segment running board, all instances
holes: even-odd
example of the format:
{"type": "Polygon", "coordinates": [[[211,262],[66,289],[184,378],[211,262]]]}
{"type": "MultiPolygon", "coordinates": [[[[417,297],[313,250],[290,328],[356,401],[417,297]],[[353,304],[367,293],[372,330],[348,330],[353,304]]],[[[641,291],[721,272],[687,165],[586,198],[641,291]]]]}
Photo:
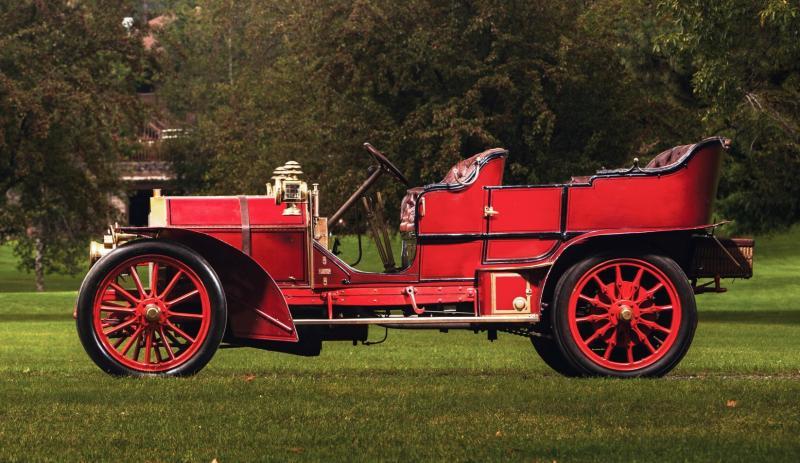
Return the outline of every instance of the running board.
{"type": "Polygon", "coordinates": [[[528,324],[538,322],[540,318],[538,314],[534,314],[523,316],[496,316],[474,317],[414,317],[396,316],[365,318],[310,319],[293,319],[294,325],[368,325],[373,324],[412,325],[437,325],[477,324],[518,323],[528,324]]]}

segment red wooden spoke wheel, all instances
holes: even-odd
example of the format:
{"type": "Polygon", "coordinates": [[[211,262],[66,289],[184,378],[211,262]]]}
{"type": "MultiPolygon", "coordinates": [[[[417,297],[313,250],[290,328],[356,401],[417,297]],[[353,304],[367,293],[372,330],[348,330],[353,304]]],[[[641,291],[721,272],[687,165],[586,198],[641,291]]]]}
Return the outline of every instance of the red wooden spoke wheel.
{"type": "Polygon", "coordinates": [[[565,356],[578,370],[590,374],[617,376],[660,376],[672,369],[688,350],[696,324],[696,311],[692,290],[684,273],[673,260],[659,256],[647,255],[640,257],[602,258],[598,257],[585,260],[564,275],[557,289],[556,301],[558,313],[555,322],[556,337],[565,356]]]}
{"type": "Polygon", "coordinates": [[[226,304],[219,279],[207,262],[189,249],[173,243],[140,240],[119,248],[102,259],[92,268],[84,281],[78,300],[77,324],[82,343],[92,359],[108,373],[123,375],[185,375],[197,372],[211,359],[223,336],[226,318],[226,304]]]}
{"type": "Polygon", "coordinates": [[[586,272],[573,290],[569,305],[570,330],[581,351],[599,365],[616,370],[635,370],[651,365],[665,355],[676,339],[681,316],[681,304],[674,285],[660,270],[645,261],[636,259],[617,259],[599,265],[586,272]]]}
{"type": "Polygon", "coordinates": [[[196,273],[184,263],[166,256],[144,255],[127,260],[112,270],[101,284],[95,300],[93,315],[95,333],[111,356],[122,364],[132,369],[155,372],[166,371],[190,359],[202,344],[208,334],[211,316],[209,295],[196,273]]]}

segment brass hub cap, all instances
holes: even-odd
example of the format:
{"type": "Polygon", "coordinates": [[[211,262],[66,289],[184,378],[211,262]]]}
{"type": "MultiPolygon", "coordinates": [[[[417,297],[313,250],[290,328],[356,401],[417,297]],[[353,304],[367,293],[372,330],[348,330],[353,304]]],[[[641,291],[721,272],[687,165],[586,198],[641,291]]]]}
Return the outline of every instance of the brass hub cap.
{"type": "Polygon", "coordinates": [[[152,323],[157,321],[160,319],[161,311],[159,307],[153,304],[148,304],[145,308],[144,314],[146,320],[152,323]]]}
{"type": "Polygon", "coordinates": [[[620,308],[619,314],[619,318],[624,321],[630,321],[633,317],[633,310],[629,307],[626,305],[621,305],[620,308]]]}

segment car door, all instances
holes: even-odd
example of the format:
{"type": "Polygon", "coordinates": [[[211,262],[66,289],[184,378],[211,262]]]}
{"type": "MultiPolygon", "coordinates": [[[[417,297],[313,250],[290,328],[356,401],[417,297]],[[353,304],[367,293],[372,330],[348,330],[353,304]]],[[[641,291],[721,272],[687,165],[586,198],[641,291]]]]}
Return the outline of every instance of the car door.
{"type": "Polygon", "coordinates": [[[546,257],[558,244],[561,238],[562,226],[562,205],[565,188],[561,186],[540,186],[533,187],[523,186],[489,188],[484,213],[486,224],[486,237],[484,251],[484,263],[491,263],[533,261],[546,257]]]}

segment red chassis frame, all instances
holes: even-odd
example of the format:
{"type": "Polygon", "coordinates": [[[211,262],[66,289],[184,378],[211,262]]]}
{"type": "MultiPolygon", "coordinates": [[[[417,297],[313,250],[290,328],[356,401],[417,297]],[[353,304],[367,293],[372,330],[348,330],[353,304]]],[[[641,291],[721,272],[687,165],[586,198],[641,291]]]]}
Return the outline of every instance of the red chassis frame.
{"type": "Polygon", "coordinates": [[[148,227],[120,227],[112,232],[133,238],[148,238],[183,244],[204,258],[220,278],[229,310],[225,341],[239,345],[259,345],[278,350],[305,352],[281,342],[330,339],[365,340],[366,330],[357,328],[371,324],[393,327],[465,328],[489,331],[492,337],[498,329],[535,335],[536,327],[551,300],[557,282],[569,268],[586,257],[620,249],[645,249],[673,259],[693,283],[699,278],[750,277],[751,261],[743,263],[737,247],[715,239],[710,218],[720,171],[721,155],[728,142],[718,136],[684,148],[681,157],[665,166],[599,171],[596,175],[562,184],[525,186],[502,186],[506,150],[496,149],[481,154],[468,177],[457,182],[428,185],[416,193],[412,234],[417,250],[405,269],[389,273],[368,273],[351,268],[316,238],[319,219],[308,199],[298,204],[279,203],[271,196],[196,197],[153,197],[153,213],[156,217],[148,227]],[[730,257],[734,270],[705,271],[711,260],[730,257]],[[712,249],[698,260],[697,248],[712,249]],[[299,212],[287,215],[287,208],[299,206],[299,212]]]}

